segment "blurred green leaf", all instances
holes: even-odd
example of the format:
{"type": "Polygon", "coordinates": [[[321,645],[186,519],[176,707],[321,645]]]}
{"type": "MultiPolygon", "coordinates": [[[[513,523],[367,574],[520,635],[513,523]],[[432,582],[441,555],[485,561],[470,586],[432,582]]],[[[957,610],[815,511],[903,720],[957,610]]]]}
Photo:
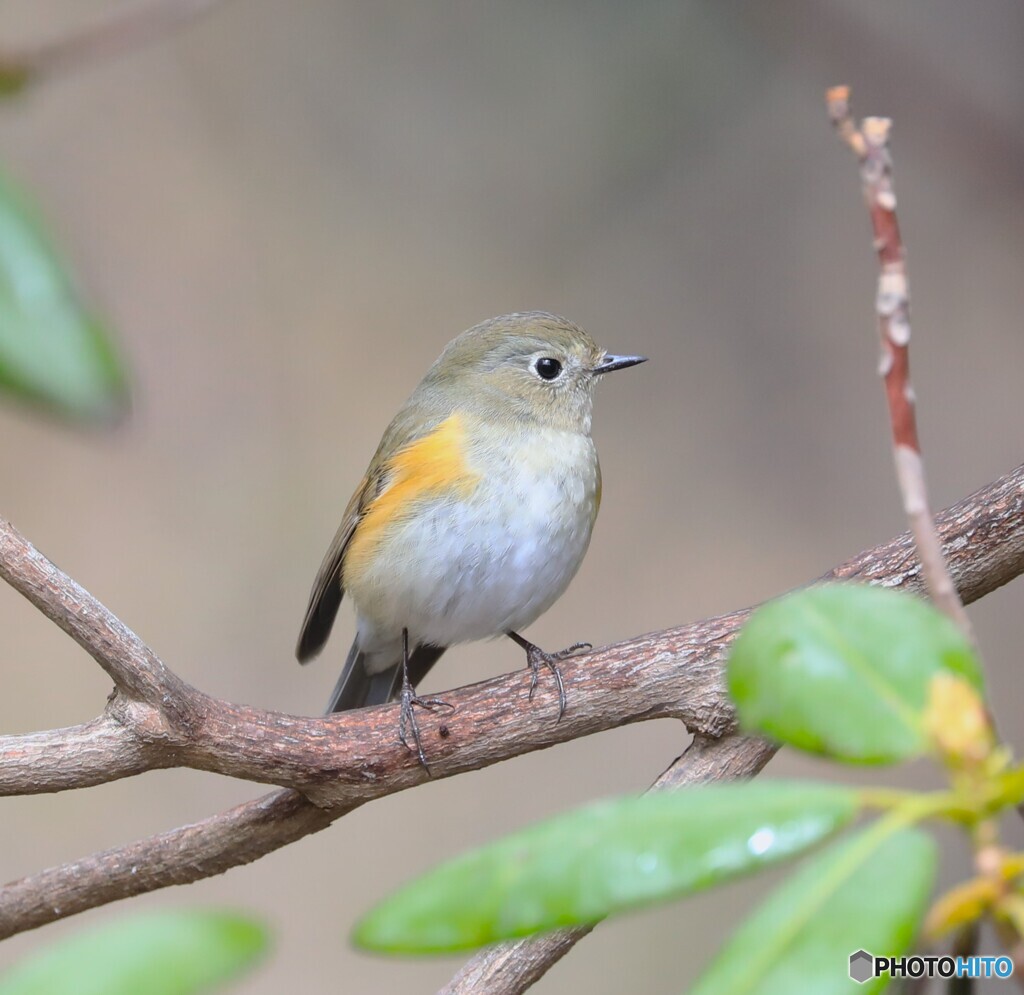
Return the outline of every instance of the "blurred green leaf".
{"type": "Polygon", "coordinates": [[[936,864],[936,847],[930,836],[914,828],[893,831],[890,824],[878,823],[849,840],[838,842],[812,858],[770,895],[736,932],[688,995],[832,995],[879,992],[889,983],[886,977],[861,985],[849,978],[849,956],[860,948],[878,956],[901,956],[907,952],[916,934],[932,888],[936,864]]]}
{"type": "Polygon", "coordinates": [[[884,763],[919,755],[928,749],[929,739],[924,719],[931,680],[940,673],[955,674],[981,691],[982,673],[973,651],[957,628],[934,608],[920,598],[871,586],[834,584],[807,589],[767,604],[755,612],[736,641],[728,665],[728,686],[744,726],[801,749],[859,763],[884,763]]]}
{"type": "Polygon", "coordinates": [[[8,179],[0,175],[0,388],[75,419],[109,419],[123,407],[126,399],[125,377],[109,339],[97,320],[84,310],[70,280],[51,247],[35,207],[8,179]]]}
{"type": "Polygon", "coordinates": [[[357,926],[353,938],[359,946],[387,952],[417,953],[471,948],[495,941],[570,924],[594,922],[611,913],[701,889],[783,859],[830,835],[854,816],[858,805],[856,793],[843,788],[803,783],[767,782],[700,786],[599,803],[547,821],[445,864],[410,884],[371,911],[357,926]]]}
{"type": "Polygon", "coordinates": [[[244,972],[262,958],[269,942],[265,928],[254,920],[234,914],[206,911],[170,911],[135,915],[58,941],[0,977],[0,995],[185,995],[210,991],[244,972]]]}
{"type": "Polygon", "coordinates": [[[28,85],[30,73],[26,66],[16,61],[0,59],[0,98],[12,97],[21,93],[28,85]]]}

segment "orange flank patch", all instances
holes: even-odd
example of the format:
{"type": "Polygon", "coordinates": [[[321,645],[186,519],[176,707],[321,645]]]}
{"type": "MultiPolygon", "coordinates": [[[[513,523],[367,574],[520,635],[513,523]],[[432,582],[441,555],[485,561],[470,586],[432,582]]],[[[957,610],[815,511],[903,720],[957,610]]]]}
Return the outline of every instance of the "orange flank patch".
{"type": "Polygon", "coordinates": [[[401,449],[388,462],[386,472],[387,486],[369,505],[356,527],[345,556],[344,571],[345,577],[361,574],[370,564],[380,544],[391,528],[415,513],[419,501],[447,493],[461,497],[472,491],[479,476],[465,465],[465,431],[460,414],[456,413],[445,420],[430,434],[401,449]]]}

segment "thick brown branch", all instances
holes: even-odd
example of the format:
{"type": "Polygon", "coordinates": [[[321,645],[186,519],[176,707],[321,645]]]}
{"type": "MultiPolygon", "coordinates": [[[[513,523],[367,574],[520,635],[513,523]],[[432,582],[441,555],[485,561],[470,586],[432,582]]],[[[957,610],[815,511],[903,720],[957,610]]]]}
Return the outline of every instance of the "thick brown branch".
{"type": "MultiPolygon", "coordinates": [[[[120,707],[121,730],[104,725],[112,778],[124,776],[120,751],[123,740],[136,740],[133,755],[148,758],[148,767],[183,766],[298,789],[323,808],[351,807],[429,780],[481,768],[511,757],[635,721],[664,717],[681,718],[689,727],[715,735],[728,731],[733,721],[717,661],[744,616],[726,616],[693,626],[640,637],[569,660],[560,666],[572,706],[559,722],[554,685],[542,688],[530,704],[528,676],[521,671],[445,694],[453,709],[419,717],[430,766],[429,774],[399,741],[397,704],[324,717],[300,717],[217,701],[185,685],[175,691],[187,702],[188,724],[171,731],[162,728],[151,707],[120,707]]],[[[13,757],[28,748],[34,760],[32,767],[0,765],[0,796],[70,788],[63,751],[50,755],[37,744],[55,744],[56,733],[0,739],[13,757]]],[[[100,781],[93,762],[89,784],[100,781]]]]}
{"type": "Polygon", "coordinates": [[[147,746],[134,737],[125,735],[125,727],[106,711],[101,717],[82,725],[17,736],[0,736],[0,754],[3,766],[0,772],[0,794],[32,794],[87,787],[138,774],[154,768],[154,758],[147,746]]]}
{"type": "MultiPolygon", "coordinates": [[[[322,718],[301,717],[246,707],[210,698],[171,675],[148,649],[101,605],[33,550],[22,537],[0,525],[0,576],[14,576],[23,591],[26,579],[42,574],[47,583],[30,585],[29,596],[128,686],[107,708],[119,722],[103,725],[109,756],[109,777],[102,777],[103,762],[93,735],[88,785],[153,767],[185,766],[300,790],[322,807],[353,806],[425,781],[428,775],[396,738],[396,705],[322,718]],[[156,707],[129,698],[137,685],[156,707]],[[159,709],[168,709],[177,719],[171,727],[161,720],[159,709]]],[[[448,776],[627,723],[660,717],[678,717],[692,730],[716,736],[729,730],[733,718],[720,679],[719,660],[744,612],[634,639],[568,660],[561,666],[572,706],[560,723],[552,723],[553,687],[544,687],[531,707],[527,707],[527,681],[522,671],[449,693],[454,712],[422,717],[433,777],[448,776]]],[[[1020,542],[1021,468],[940,516],[940,537],[956,560],[967,599],[1020,572],[1012,554],[1020,542]]],[[[59,790],[75,785],[62,750],[54,749],[60,734],[35,734],[30,737],[0,737],[0,759],[28,750],[33,763],[0,764],[0,795],[59,790]]],[[[919,590],[920,568],[911,536],[905,535],[832,571],[826,579],[858,579],[919,590]]]]}
{"type": "MultiPolygon", "coordinates": [[[[127,896],[210,876],[251,860],[325,826],[361,802],[406,788],[426,780],[416,760],[395,743],[396,708],[377,708],[324,719],[304,719],[227,705],[216,715],[206,714],[205,704],[222,706],[185,685],[186,700],[199,696],[200,706],[189,713],[198,720],[171,731],[154,727],[152,707],[122,708],[116,697],[111,706],[128,734],[142,741],[148,761],[164,754],[178,763],[263,779],[272,772],[287,783],[305,784],[321,807],[295,792],[276,792],[205,821],[31,876],[0,890],[0,938],[127,896]]],[[[732,735],[732,713],[722,686],[721,668],[726,648],[746,615],[745,611],[634,639],[564,664],[570,707],[561,723],[554,722],[555,694],[550,686],[530,705],[522,672],[445,695],[457,706],[455,713],[425,722],[433,776],[446,776],[601,728],[660,715],[685,716],[700,735],[684,761],[727,776],[744,776],[770,757],[771,747],[732,735]]],[[[1023,465],[940,515],[939,525],[953,574],[966,601],[973,601],[1024,572],[1024,474],[1023,465]]],[[[835,569],[827,577],[855,579],[911,590],[922,588],[911,537],[904,535],[835,569]]],[[[88,647],[95,643],[88,624],[63,626],[88,647]]],[[[22,546],[7,544],[0,526],[0,575],[11,575],[5,552],[22,546]]],[[[111,626],[106,611],[89,600],[92,619],[104,632],[111,626]]],[[[137,652],[133,637],[124,644],[128,652],[137,652]]],[[[106,724],[97,735],[113,735],[106,724]]]]}

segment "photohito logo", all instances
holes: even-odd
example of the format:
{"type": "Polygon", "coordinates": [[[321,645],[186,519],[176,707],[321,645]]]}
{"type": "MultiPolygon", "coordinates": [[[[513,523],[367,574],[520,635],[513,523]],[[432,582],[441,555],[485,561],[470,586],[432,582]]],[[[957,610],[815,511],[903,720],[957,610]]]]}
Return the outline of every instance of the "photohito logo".
{"type": "Polygon", "coordinates": [[[1009,956],[981,956],[957,957],[946,955],[918,955],[898,957],[877,957],[860,948],[849,956],[849,976],[860,984],[885,975],[895,978],[994,978],[1005,979],[1013,975],[1013,963],[1009,956]]]}

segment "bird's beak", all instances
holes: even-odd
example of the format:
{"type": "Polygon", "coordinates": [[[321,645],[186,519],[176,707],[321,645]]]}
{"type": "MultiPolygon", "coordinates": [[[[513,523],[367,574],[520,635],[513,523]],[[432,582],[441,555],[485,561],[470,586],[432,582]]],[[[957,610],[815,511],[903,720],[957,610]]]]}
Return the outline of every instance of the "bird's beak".
{"type": "Polygon", "coordinates": [[[626,368],[643,363],[647,361],[647,357],[641,356],[626,356],[614,355],[606,353],[603,357],[601,362],[594,368],[593,373],[599,375],[626,368]]]}

